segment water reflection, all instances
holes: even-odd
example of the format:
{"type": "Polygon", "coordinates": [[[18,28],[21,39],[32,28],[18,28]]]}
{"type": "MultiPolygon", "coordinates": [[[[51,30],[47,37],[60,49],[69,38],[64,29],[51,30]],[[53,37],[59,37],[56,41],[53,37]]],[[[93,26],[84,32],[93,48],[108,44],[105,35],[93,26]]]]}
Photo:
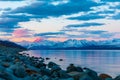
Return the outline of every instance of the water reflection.
{"type": "MultiPolygon", "coordinates": [[[[60,64],[60,66],[64,69],[71,63],[73,63],[78,66],[87,67],[91,68],[95,70],[100,73],[102,72],[106,73],[110,73],[109,74],[114,76],[119,74],[120,72],[120,63],[119,65],[120,61],[120,51],[118,50],[30,50],[32,51],[27,51],[27,54],[28,52],[31,56],[42,57],[46,58],[47,57],[51,58],[50,61],[53,61],[59,64],[60,64]],[[65,61],[59,61],[59,59],[63,59],[65,61]]],[[[48,63],[48,61],[45,62],[48,63]]]]}

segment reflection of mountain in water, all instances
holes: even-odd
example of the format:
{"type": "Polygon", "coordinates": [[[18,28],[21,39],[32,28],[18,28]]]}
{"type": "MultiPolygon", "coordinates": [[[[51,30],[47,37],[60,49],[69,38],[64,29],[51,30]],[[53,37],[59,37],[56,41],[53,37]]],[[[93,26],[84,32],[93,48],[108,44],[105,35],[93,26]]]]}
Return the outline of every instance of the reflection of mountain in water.
{"type": "Polygon", "coordinates": [[[57,42],[46,40],[41,40],[38,42],[39,41],[35,42],[31,42],[33,43],[27,42],[21,42],[17,44],[19,44],[26,47],[26,48],[31,49],[120,49],[120,39],[109,40],[99,41],[95,41],[81,40],[73,40],[72,39],[62,42],[57,42]]]}

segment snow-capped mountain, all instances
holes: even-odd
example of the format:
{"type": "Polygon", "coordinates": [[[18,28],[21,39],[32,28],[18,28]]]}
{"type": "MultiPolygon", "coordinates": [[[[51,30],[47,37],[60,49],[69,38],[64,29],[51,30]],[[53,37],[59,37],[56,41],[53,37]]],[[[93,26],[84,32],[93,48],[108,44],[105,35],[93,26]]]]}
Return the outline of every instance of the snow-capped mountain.
{"type": "Polygon", "coordinates": [[[42,40],[35,42],[21,42],[17,44],[20,44],[25,47],[29,49],[120,49],[120,39],[109,40],[99,41],[93,41],[95,40],[90,41],[86,40],[81,40],[69,39],[69,40],[62,42],[58,42],[46,40],[42,40]]]}

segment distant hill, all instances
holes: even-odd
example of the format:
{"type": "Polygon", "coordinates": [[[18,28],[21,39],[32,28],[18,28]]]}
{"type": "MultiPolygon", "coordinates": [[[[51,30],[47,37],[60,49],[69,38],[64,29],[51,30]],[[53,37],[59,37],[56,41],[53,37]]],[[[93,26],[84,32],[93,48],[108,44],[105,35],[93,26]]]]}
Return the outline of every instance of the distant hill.
{"type": "Polygon", "coordinates": [[[0,45],[3,46],[9,47],[22,49],[27,49],[13,42],[0,40],[0,45]]]}
{"type": "Polygon", "coordinates": [[[69,49],[67,50],[74,49],[120,49],[120,39],[106,40],[100,41],[96,41],[92,40],[92,41],[85,40],[81,40],[69,39],[69,40],[62,42],[57,42],[46,40],[41,40],[38,42],[21,42],[17,44],[19,44],[26,47],[28,49],[36,50],[37,49],[69,49]]]}
{"type": "Polygon", "coordinates": [[[0,40],[0,53],[16,53],[22,51],[27,49],[13,42],[0,40]]]}

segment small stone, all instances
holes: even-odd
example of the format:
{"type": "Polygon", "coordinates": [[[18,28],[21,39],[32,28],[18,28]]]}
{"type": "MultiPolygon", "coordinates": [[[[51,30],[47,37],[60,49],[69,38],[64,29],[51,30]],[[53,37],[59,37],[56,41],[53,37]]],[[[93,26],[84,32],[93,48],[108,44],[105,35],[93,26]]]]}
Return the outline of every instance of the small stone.
{"type": "Polygon", "coordinates": [[[11,65],[8,63],[3,63],[2,65],[7,68],[8,67],[11,65]]]}
{"type": "Polygon", "coordinates": [[[59,61],[63,61],[63,59],[59,59],[59,61]]]}
{"type": "Polygon", "coordinates": [[[47,57],[46,60],[50,60],[51,59],[47,57]]]}
{"type": "Polygon", "coordinates": [[[99,77],[103,80],[105,80],[107,78],[111,78],[112,80],[112,77],[110,75],[106,74],[100,74],[99,77]]]}
{"type": "Polygon", "coordinates": [[[33,74],[37,74],[38,72],[34,70],[26,69],[27,74],[32,75],[33,74]]]}
{"type": "Polygon", "coordinates": [[[20,60],[19,59],[15,59],[14,62],[20,62],[20,60]]]}

